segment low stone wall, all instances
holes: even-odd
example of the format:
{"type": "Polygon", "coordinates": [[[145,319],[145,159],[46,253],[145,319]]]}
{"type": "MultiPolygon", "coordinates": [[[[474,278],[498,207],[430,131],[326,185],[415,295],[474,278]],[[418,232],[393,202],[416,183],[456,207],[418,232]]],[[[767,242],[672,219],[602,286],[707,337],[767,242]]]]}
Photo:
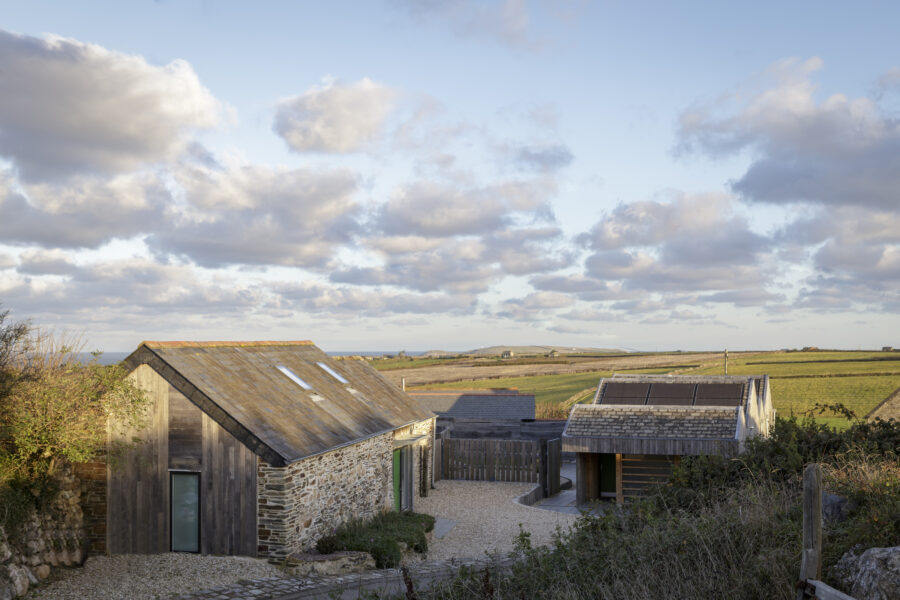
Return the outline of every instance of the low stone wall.
{"type": "Polygon", "coordinates": [[[374,558],[368,552],[350,551],[342,551],[326,555],[316,554],[294,554],[284,560],[283,569],[293,575],[299,577],[339,575],[354,573],[359,573],[375,569],[376,565],[374,558]]]}
{"type": "Polygon", "coordinates": [[[0,600],[24,595],[30,587],[49,575],[52,567],[62,565],[69,566],[82,564],[86,554],[86,533],[83,526],[80,483],[71,471],[67,470],[59,476],[60,490],[48,509],[40,514],[32,513],[16,532],[6,532],[0,529],[0,600]]]}

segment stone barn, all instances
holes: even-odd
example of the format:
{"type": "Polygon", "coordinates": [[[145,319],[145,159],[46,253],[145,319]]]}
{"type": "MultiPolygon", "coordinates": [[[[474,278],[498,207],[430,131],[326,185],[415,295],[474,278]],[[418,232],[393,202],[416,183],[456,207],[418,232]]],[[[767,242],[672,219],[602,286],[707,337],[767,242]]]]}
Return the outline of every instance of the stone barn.
{"type": "Polygon", "coordinates": [[[601,379],[592,404],[575,404],[570,414],[562,436],[563,451],[576,453],[576,497],[579,505],[602,499],[614,499],[618,502],[646,494],[655,485],[667,481],[681,456],[714,454],[731,455],[741,452],[746,438],[768,434],[775,417],[767,376],[617,376],[601,379]]]}
{"type": "Polygon", "coordinates": [[[281,557],[311,549],[320,537],[351,517],[370,517],[382,511],[414,508],[414,497],[426,495],[431,486],[434,416],[362,361],[334,360],[311,343],[302,342],[144,342],[125,361],[132,379],[153,398],[149,425],[142,431],[128,432],[142,442],[108,463],[106,484],[105,545],[109,553],[153,553],[175,551],[281,557]]]}

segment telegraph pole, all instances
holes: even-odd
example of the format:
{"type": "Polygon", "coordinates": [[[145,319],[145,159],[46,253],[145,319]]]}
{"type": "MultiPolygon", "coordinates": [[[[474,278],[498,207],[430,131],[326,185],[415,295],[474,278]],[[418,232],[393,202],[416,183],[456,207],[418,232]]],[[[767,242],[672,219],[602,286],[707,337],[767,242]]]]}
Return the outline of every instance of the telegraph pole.
{"type": "Polygon", "coordinates": [[[728,373],[727,369],[728,363],[728,352],[726,348],[724,351],[724,374],[727,375],[728,373]]]}

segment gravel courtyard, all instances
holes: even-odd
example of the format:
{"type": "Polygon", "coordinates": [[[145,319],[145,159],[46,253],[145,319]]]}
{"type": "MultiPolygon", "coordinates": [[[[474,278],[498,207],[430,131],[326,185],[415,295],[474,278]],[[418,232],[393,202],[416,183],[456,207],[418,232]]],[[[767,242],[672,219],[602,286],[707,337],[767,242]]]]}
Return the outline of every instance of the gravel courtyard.
{"type": "Polygon", "coordinates": [[[83,568],[55,569],[46,581],[32,589],[27,596],[28,600],[123,600],[154,600],[213,587],[235,583],[240,580],[268,577],[284,577],[283,573],[263,560],[244,557],[204,556],[189,554],[169,554],[151,555],[126,555],[89,557],[83,568]]]}
{"type": "Polygon", "coordinates": [[[534,546],[549,543],[557,527],[565,529],[577,520],[578,516],[548,511],[521,505],[515,502],[515,498],[533,488],[534,484],[443,480],[435,483],[436,490],[430,490],[428,497],[414,499],[414,510],[457,522],[442,540],[434,538],[429,544],[427,559],[436,560],[482,556],[486,552],[511,550],[519,530],[519,523],[530,533],[534,546]]]}
{"type": "MultiPolygon", "coordinates": [[[[99,600],[154,600],[235,583],[242,580],[285,576],[280,570],[261,559],[169,553],[154,555],[127,555],[90,557],[83,568],[55,569],[48,580],[33,588],[28,596],[29,600],[81,600],[88,598],[99,600]]],[[[515,502],[515,498],[531,489],[534,484],[461,481],[438,481],[428,497],[415,499],[415,511],[455,521],[453,528],[441,539],[433,538],[429,545],[427,560],[444,560],[452,558],[477,558],[487,552],[505,552],[512,549],[520,524],[532,534],[532,544],[547,544],[558,526],[564,529],[576,520],[577,516],[524,506],[515,502]]]]}

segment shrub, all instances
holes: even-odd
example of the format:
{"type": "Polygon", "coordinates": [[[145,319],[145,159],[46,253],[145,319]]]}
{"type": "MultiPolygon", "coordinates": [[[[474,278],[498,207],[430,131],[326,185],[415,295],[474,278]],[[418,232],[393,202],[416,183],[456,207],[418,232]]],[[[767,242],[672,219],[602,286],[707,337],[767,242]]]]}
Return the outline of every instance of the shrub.
{"type": "Polygon", "coordinates": [[[698,457],[683,460],[670,483],[648,498],[619,507],[611,507],[600,516],[583,516],[570,530],[558,532],[551,546],[533,548],[526,532],[521,533],[518,545],[520,555],[507,573],[461,570],[453,580],[419,596],[423,599],[497,598],[501,599],[540,598],[566,600],[617,598],[631,600],[660,597],[745,599],[792,598],[800,562],[802,515],[800,500],[802,467],[810,461],[822,463],[826,489],[850,500],[845,520],[825,523],[822,572],[828,582],[830,568],[851,547],[900,546],[900,463],[896,454],[900,424],[894,421],[857,422],[842,432],[807,419],[777,419],[771,438],[748,441],[746,453],[734,458],[698,457]]]}
{"type": "Polygon", "coordinates": [[[419,553],[425,553],[427,549],[427,539],[425,534],[433,529],[435,518],[429,515],[406,512],[386,512],[367,520],[358,519],[352,520],[339,526],[332,535],[325,536],[317,542],[316,549],[321,553],[326,554],[343,550],[351,550],[369,552],[374,557],[377,568],[389,568],[398,566],[402,556],[400,542],[404,543],[411,549],[419,553]]]}
{"type": "Polygon", "coordinates": [[[0,313],[0,492],[5,510],[0,510],[0,525],[15,526],[30,505],[40,509],[54,497],[53,476],[60,464],[91,460],[106,450],[108,420],[125,429],[140,428],[147,416],[148,397],[127,378],[124,366],[100,366],[95,353],[93,360],[85,363],[79,359],[79,344],[33,330],[27,322],[8,323],[8,311],[0,313]]]}

